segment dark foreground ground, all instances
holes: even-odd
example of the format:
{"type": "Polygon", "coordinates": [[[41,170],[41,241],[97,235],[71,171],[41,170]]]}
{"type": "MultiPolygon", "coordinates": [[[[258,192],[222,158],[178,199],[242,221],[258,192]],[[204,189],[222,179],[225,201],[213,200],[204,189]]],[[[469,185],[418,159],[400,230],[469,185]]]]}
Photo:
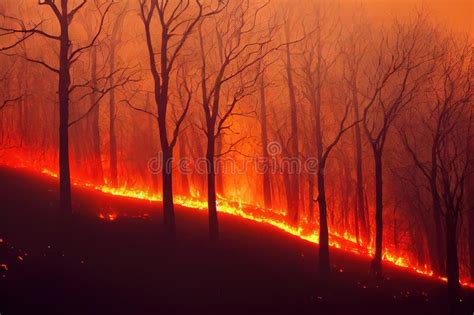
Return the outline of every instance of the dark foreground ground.
{"type": "MultiPolygon", "coordinates": [[[[0,265],[0,315],[22,314],[319,314],[447,314],[444,286],[439,282],[426,279],[391,266],[385,266],[385,278],[378,283],[368,277],[369,259],[338,251],[332,251],[333,270],[330,285],[323,285],[316,275],[317,255],[316,246],[268,226],[225,215],[220,215],[221,239],[217,245],[210,245],[207,236],[206,212],[177,207],[178,241],[171,247],[163,236],[159,204],[107,196],[95,192],[74,190],[75,216],[70,224],[62,223],[58,230],[58,213],[57,185],[54,180],[22,171],[0,168],[0,265]],[[122,214],[113,222],[99,219],[98,213],[108,214],[112,212],[122,214]]],[[[463,292],[460,314],[474,314],[474,296],[471,292],[463,292]]]]}

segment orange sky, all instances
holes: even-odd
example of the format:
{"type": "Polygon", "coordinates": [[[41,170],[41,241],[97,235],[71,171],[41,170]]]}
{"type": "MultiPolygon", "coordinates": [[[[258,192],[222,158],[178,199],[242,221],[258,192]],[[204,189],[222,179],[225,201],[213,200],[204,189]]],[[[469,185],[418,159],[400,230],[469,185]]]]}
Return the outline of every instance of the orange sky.
{"type": "Polygon", "coordinates": [[[363,0],[362,2],[370,3],[369,7],[375,9],[378,13],[396,15],[412,11],[414,7],[423,7],[430,11],[434,16],[449,27],[452,27],[458,31],[468,32],[474,35],[474,0],[363,0]]]}

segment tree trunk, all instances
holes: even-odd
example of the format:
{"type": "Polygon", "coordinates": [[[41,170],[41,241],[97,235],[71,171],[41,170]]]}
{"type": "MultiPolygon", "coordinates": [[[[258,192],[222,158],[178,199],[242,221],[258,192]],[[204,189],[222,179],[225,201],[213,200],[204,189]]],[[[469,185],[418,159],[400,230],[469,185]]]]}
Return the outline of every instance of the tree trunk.
{"type": "MultiPolygon", "coordinates": [[[[470,265],[470,274],[471,282],[474,282],[474,185],[470,184],[472,185],[468,185],[467,190],[468,196],[469,196],[467,201],[469,209],[472,209],[468,213],[468,223],[469,233],[468,237],[470,265]]],[[[471,130],[471,135],[470,155],[474,157],[474,138],[471,130]]],[[[474,183],[474,175],[471,175],[467,182],[474,183]]]]}
{"type": "Polygon", "coordinates": [[[424,246],[422,234],[420,230],[411,228],[410,231],[411,243],[413,244],[413,248],[415,249],[416,256],[415,256],[419,264],[423,264],[422,265],[426,263],[426,258],[424,249],[426,248],[424,246]]]}
{"type": "MultiPolygon", "coordinates": [[[[295,90],[293,79],[293,71],[291,61],[290,45],[288,44],[286,47],[287,63],[286,67],[287,77],[287,82],[289,95],[291,123],[291,151],[290,155],[292,159],[297,159],[299,154],[297,116],[297,108],[295,90]]],[[[290,223],[294,225],[298,225],[299,215],[299,173],[294,171],[289,174],[291,183],[290,204],[290,209],[288,209],[289,219],[290,223]]],[[[289,37],[289,31],[287,28],[287,41],[289,37]]]]}
{"type": "MultiPolygon", "coordinates": [[[[148,114],[147,128],[149,135],[149,140],[152,144],[150,146],[148,153],[149,153],[149,158],[157,158],[157,152],[161,151],[161,148],[157,148],[154,143],[158,143],[155,138],[155,130],[154,125],[155,127],[156,122],[155,118],[148,114]]],[[[151,189],[152,194],[157,195],[159,192],[159,179],[158,172],[154,168],[153,170],[148,164],[148,170],[150,174],[152,184],[151,189]]],[[[152,105],[150,101],[150,93],[146,93],[146,101],[145,108],[147,112],[152,112],[152,105]]]]}
{"type": "Polygon", "coordinates": [[[264,166],[263,175],[263,185],[264,201],[264,205],[266,209],[272,209],[271,188],[269,164],[269,160],[270,158],[268,150],[267,119],[265,90],[264,73],[262,73],[260,80],[260,113],[261,133],[262,149],[264,166]]]}
{"type": "Polygon", "coordinates": [[[60,205],[61,211],[65,214],[72,214],[71,188],[69,152],[69,99],[70,77],[69,49],[70,45],[68,29],[67,12],[67,1],[62,0],[62,6],[63,14],[61,24],[60,49],[59,85],[59,115],[60,119],[59,136],[59,167],[60,189],[60,205]]]}
{"type": "MultiPolygon", "coordinates": [[[[167,118],[169,95],[169,87],[170,73],[168,67],[168,50],[169,36],[167,27],[162,29],[161,44],[160,66],[161,74],[161,80],[157,70],[153,73],[155,88],[155,99],[157,107],[160,142],[163,154],[162,173],[162,187],[164,214],[164,220],[165,228],[170,239],[174,239],[176,235],[174,206],[173,193],[172,167],[173,161],[173,148],[170,144],[168,138],[168,133],[167,118]]],[[[153,65],[153,69],[156,69],[156,65],[153,65]]],[[[147,40],[152,41],[148,37],[147,40]]]]}
{"type": "Polygon", "coordinates": [[[20,141],[20,147],[23,147],[24,142],[29,143],[28,138],[29,133],[28,128],[28,96],[29,86],[28,81],[29,83],[29,77],[28,68],[25,63],[21,63],[22,67],[21,68],[21,78],[20,73],[18,78],[19,84],[19,90],[23,97],[19,101],[19,115],[20,115],[19,119],[20,141]]]}
{"type": "Polygon", "coordinates": [[[382,158],[382,153],[380,149],[374,148],[375,170],[375,185],[376,213],[376,238],[375,255],[372,264],[372,271],[375,276],[381,276],[382,270],[382,257],[383,229],[383,191],[382,158]]]}
{"type": "MultiPolygon", "coordinates": [[[[291,179],[288,171],[284,169],[283,170],[283,180],[285,188],[286,200],[286,205],[288,210],[287,213],[288,218],[292,219],[291,218],[291,211],[293,203],[292,200],[292,190],[291,179]]],[[[291,224],[291,219],[290,222],[291,224]]]]}
{"type": "MultiPolygon", "coordinates": [[[[181,190],[184,194],[185,196],[189,196],[190,190],[190,185],[187,170],[182,170],[181,172],[180,170],[181,180],[181,190]]],[[[185,137],[181,137],[179,141],[179,155],[180,159],[182,159],[186,158],[186,148],[185,137]]]]}
{"type": "Polygon", "coordinates": [[[3,145],[4,143],[4,112],[2,111],[0,111],[0,145],[3,145]]]}
{"type": "MultiPolygon", "coordinates": [[[[225,171],[221,168],[225,166],[221,164],[221,165],[214,165],[215,167],[216,187],[216,195],[217,193],[221,196],[225,195],[224,194],[224,186],[223,171],[225,171]]],[[[223,147],[223,139],[222,134],[221,136],[215,139],[215,151],[216,149],[215,155],[219,155],[222,153],[223,147]]],[[[214,163],[215,164],[215,160],[214,163]]]]}
{"type": "Polygon", "coordinates": [[[441,203],[438,191],[437,182],[437,175],[438,177],[436,150],[437,146],[433,145],[432,153],[430,185],[432,198],[432,206],[434,225],[435,229],[434,234],[434,241],[435,241],[433,254],[436,260],[437,261],[432,261],[434,271],[441,275],[445,273],[445,260],[444,241],[443,236],[441,214],[442,216],[441,207],[441,203]]]}
{"type": "MultiPolygon", "coordinates": [[[[208,183],[208,205],[209,227],[209,235],[211,241],[217,241],[219,233],[218,220],[216,198],[216,186],[215,163],[215,138],[213,134],[209,134],[208,139],[206,158],[207,167],[208,183]]],[[[208,128],[208,130],[213,130],[213,128],[208,128]]]]}
{"type": "Polygon", "coordinates": [[[101,159],[100,139],[99,120],[100,109],[99,104],[96,104],[97,100],[97,95],[96,91],[97,87],[97,49],[95,46],[91,48],[91,83],[93,90],[90,96],[90,105],[93,106],[92,115],[91,125],[92,137],[92,159],[93,165],[92,170],[92,174],[95,184],[102,185],[104,180],[103,175],[103,171],[101,159]]]}
{"type": "Polygon", "coordinates": [[[311,174],[309,174],[309,178],[308,182],[309,188],[309,198],[308,196],[309,202],[309,220],[310,224],[314,224],[315,220],[314,209],[314,199],[315,201],[314,194],[314,176],[311,174]]]}
{"type": "Polygon", "coordinates": [[[322,165],[319,170],[317,177],[318,181],[318,194],[319,216],[320,221],[319,244],[319,270],[321,275],[325,276],[329,275],[330,271],[329,250],[329,236],[328,232],[327,211],[326,197],[325,188],[324,165],[322,165]]]}
{"type": "MultiPolygon", "coordinates": [[[[340,181],[342,198],[342,204],[343,224],[345,231],[350,231],[350,202],[350,198],[352,191],[352,184],[351,171],[346,158],[342,156],[341,161],[344,177],[345,179],[342,181],[340,181]]],[[[356,235],[359,233],[357,228],[356,235]]]]}
{"type": "MultiPolygon", "coordinates": [[[[115,96],[115,90],[111,89],[110,93],[109,112],[109,126],[110,148],[110,169],[111,187],[118,187],[118,178],[117,155],[117,146],[115,130],[116,109],[115,96]]],[[[115,58],[116,48],[113,42],[111,47],[110,62],[110,73],[114,73],[115,69],[115,58]]],[[[114,84],[114,80],[113,75],[110,79],[110,86],[112,87],[114,84]]]]}
{"type": "Polygon", "coordinates": [[[444,274],[445,269],[444,267],[445,257],[445,253],[443,243],[444,243],[442,227],[441,220],[441,206],[438,194],[432,188],[433,210],[433,217],[435,229],[434,234],[435,232],[435,252],[434,254],[436,261],[433,261],[434,270],[441,275],[444,274]]]}
{"type": "MultiPolygon", "coordinates": [[[[474,211],[472,210],[468,212],[469,230],[469,247],[470,267],[470,274],[471,282],[474,282],[474,211]]],[[[471,209],[474,209],[474,192],[471,192],[470,195],[471,200],[472,200],[470,204],[471,205],[471,209]]],[[[468,189],[472,189],[472,185],[471,187],[468,189]]]]}
{"type": "Polygon", "coordinates": [[[172,153],[172,149],[165,146],[162,150],[163,155],[162,170],[162,186],[163,200],[164,222],[165,229],[168,237],[174,239],[176,235],[175,224],[175,218],[173,196],[172,166],[172,162],[173,158],[172,153]]]}
{"type": "Polygon", "coordinates": [[[456,314],[456,309],[458,302],[458,298],[460,289],[459,278],[459,265],[457,247],[457,226],[456,221],[453,217],[452,211],[449,209],[446,218],[446,272],[448,280],[448,297],[450,312],[450,314],[456,314]]]}
{"type": "Polygon", "coordinates": [[[359,224],[360,226],[360,215],[359,206],[360,206],[358,190],[358,183],[356,183],[355,198],[353,199],[354,213],[354,228],[356,240],[357,244],[360,245],[361,244],[360,229],[359,224]]]}
{"type": "Polygon", "coordinates": [[[399,243],[398,236],[399,235],[398,228],[396,213],[397,208],[396,205],[393,209],[393,244],[395,252],[398,252],[399,247],[399,243]]]}
{"type": "MultiPolygon", "coordinates": [[[[199,135],[199,130],[196,130],[193,126],[192,128],[191,126],[192,130],[191,134],[193,138],[192,139],[193,147],[196,151],[195,155],[198,159],[202,159],[205,155],[204,150],[204,146],[199,135]]],[[[207,179],[203,171],[199,172],[194,172],[192,182],[196,185],[195,187],[198,192],[199,196],[204,195],[204,191],[206,190],[206,185],[207,179]]],[[[191,150],[190,146],[187,150],[191,150]]]]}
{"type": "MultiPolygon", "coordinates": [[[[354,220],[355,218],[356,235],[359,230],[360,225],[360,234],[363,244],[370,244],[370,235],[367,220],[365,213],[364,201],[363,180],[362,151],[361,129],[360,124],[356,124],[354,128],[355,138],[355,145],[356,185],[356,206],[354,220]]],[[[358,95],[357,94],[357,82],[355,74],[352,79],[352,101],[354,108],[355,121],[359,121],[360,119],[358,95]]],[[[359,237],[357,237],[357,241],[359,242],[359,237]]]]}
{"type": "MultiPolygon", "coordinates": [[[[323,139],[321,115],[321,101],[322,103],[321,86],[322,81],[321,78],[322,57],[321,38],[321,29],[318,19],[317,36],[317,54],[316,83],[315,100],[313,105],[315,117],[315,136],[316,152],[319,164],[319,168],[317,176],[318,186],[318,200],[320,224],[319,247],[319,270],[322,276],[329,276],[330,269],[329,260],[329,241],[327,217],[327,205],[325,189],[325,180],[324,176],[325,166],[325,161],[323,161],[323,139]]],[[[320,8],[318,8],[317,15],[320,16],[320,8]]]]}

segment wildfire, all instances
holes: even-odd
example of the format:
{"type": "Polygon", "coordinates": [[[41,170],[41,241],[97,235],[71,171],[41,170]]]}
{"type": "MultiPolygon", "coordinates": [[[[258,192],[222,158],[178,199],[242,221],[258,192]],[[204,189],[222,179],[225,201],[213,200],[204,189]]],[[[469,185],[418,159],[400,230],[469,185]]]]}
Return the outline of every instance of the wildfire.
{"type": "MultiPolygon", "coordinates": [[[[271,225],[292,235],[312,243],[318,244],[318,235],[316,231],[309,232],[301,227],[294,227],[285,222],[282,211],[270,211],[257,206],[249,205],[244,203],[240,200],[228,200],[218,195],[217,207],[219,212],[229,214],[257,222],[271,225]]],[[[330,237],[330,246],[336,248],[368,257],[373,256],[374,250],[370,245],[364,246],[358,245],[355,237],[347,231],[340,233],[336,231],[332,231],[330,237]]],[[[117,196],[126,197],[157,202],[162,201],[162,197],[158,195],[139,190],[136,190],[125,187],[114,188],[107,186],[107,182],[104,186],[95,186],[88,183],[84,183],[74,182],[74,185],[88,188],[92,188],[106,194],[117,196]]],[[[422,266],[417,266],[410,261],[409,257],[392,253],[386,249],[383,255],[383,260],[421,275],[447,282],[447,278],[435,275],[433,271],[426,265],[422,266]]],[[[192,197],[180,196],[175,196],[174,200],[176,204],[189,208],[200,210],[207,210],[207,202],[200,199],[200,194],[196,191],[192,197]]],[[[118,217],[117,213],[106,214],[100,213],[99,218],[106,221],[115,221],[118,217]]],[[[41,172],[46,175],[58,178],[58,173],[45,168],[41,172]]],[[[474,288],[474,284],[467,282],[460,282],[463,286],[474,288]]]]}
{"type": "Polygon", "coordinates": [[[118,215],[114,213],[113,214],[109,214],[105,215],[101,213],[100,212],[99,217],[102,220],[115,221],[118,217],[118,215]]]}
{"type": "Polygon", "coordinates": [[[48,175],[52,177],[57,178],[59,177],[58,174],[49,170],[44,168],[41,172],[46,175],[48,175]]]}

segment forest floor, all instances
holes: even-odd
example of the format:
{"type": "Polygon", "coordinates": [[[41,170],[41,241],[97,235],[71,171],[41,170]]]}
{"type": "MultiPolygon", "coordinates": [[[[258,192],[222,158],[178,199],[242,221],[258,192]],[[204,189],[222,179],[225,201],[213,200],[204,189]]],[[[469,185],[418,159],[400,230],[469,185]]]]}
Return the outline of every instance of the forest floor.
{"type": "MultiPolygon", "coordinates": [[[[0,314],[131,314],[342,314],[447,314],[444,284],[393,266],[385,265],[383,281],[374,281],[368,274],[370,259],[334,249],[331,253],[332,272],[329,284],[324,285],[317,275],[317,246],[272,227],[225,214],[220,215],[220,241],[213,245],[208,242],[207,212],[176,207],[177,241],[171,245],[164,236],[159,203],[110,196],[97,192],[74,188],[73,195],[76,213],[69,224],[58,227],[58,196],[56,179],[0,166],[0,314]],[[112,210],[118,217],[107,217],[112,210]],[[98,218],[101,212],[105,218],[98,218]]],[[[474,314],[474,291],[464,289],[460,314],[474,314]]]]}

